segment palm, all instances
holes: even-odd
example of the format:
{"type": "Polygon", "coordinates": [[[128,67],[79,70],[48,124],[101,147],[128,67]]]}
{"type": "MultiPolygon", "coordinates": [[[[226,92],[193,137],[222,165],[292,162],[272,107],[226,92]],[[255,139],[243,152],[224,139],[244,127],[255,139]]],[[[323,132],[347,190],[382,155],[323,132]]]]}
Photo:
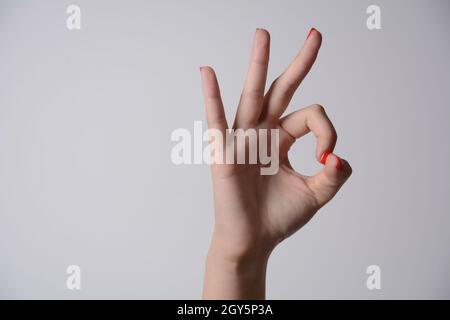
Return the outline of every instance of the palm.
{"type": "Polygon", "coordinates": [[[215,198],[216,206],[216,218],[218,222],[225,221],[233,221],[232,224],[224,223],[219,225],[224,225],[220,233],[227,236],[226,243],[238,242],[244,251],[256,241],[264,239],[272,246],[284,239],[304,225],[314,214],[318,209],[318,203],[313,192],[308,187],[305,177],[294,171],[290,164],[286,153],[280,155],[280,163],[278,172],[273,175],[260,175],[260,165],[213,165],[213,174],[214,188],[218,191],[215,198]]]}

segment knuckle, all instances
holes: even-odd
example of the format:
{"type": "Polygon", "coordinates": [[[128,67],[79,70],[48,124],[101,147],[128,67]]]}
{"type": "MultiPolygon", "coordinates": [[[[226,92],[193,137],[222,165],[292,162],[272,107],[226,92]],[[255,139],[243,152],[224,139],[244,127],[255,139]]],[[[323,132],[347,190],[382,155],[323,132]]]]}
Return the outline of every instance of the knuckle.
{"type": "Polygon", "coordinates": [[[241,94],[241,99],[251,99],[258,100],[263,98],[264,93],[262,90],[256,89],[245,89],[241,94]]]}
{"type": "Polygon", "coordinates": [[[351,166],[348,162],[349,161],[345,161],[345,163],[348,169],[347,168],[348,176],[351,176],[353,172],[353,170],[351,166]]]}
{"type": "Polygon", "coordinates": [[[336,140],[338,135],[337,134],[336,130],[335,129],[332,125],[330,125],[329,136],[331,138],[334,140],[336,140]]]}
{"type": "Polygon", "coordinates": [[[335,142],[337,139],[337,134],[334,128],[329,128],[331,129],[324,132],[323,138],[329,141],[335,142]]]}
{"type": "Polygon", "coordinates": [[[317,113],[326,114],[325,108],[321,105],[319,104],[315,104],[311,106],[312,111],[317,113]]]}

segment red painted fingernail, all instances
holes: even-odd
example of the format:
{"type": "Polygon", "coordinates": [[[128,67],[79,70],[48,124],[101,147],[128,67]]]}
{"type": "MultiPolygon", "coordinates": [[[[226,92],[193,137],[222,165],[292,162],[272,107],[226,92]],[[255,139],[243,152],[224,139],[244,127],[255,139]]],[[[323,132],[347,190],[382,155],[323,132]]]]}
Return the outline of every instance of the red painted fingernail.
{"type": "Polygon", "coordinates": [[[317,30],[315,28],[311,28],[309,31],[306,39],[308,39],[311,34],[313,31],[313,30],[317,30]]]}
{"type": "Polygon", "coordinates": [[[329,151],[325,151],[321,156],[319,162],[324,165],[325,165],[327,158],[330,153],[329,151]]]}
{"type": "Polygon", "coordinates": [[[337,157],[337,161],[336,168],[337,170],[341,170],[343,166],[343,163],[340,157],[336,156],[337,157]]]}

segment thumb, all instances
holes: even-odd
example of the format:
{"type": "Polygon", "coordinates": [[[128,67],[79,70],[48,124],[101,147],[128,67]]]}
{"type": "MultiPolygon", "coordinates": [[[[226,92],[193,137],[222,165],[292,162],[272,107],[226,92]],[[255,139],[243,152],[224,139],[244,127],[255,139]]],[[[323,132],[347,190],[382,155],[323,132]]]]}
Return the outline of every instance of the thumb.
{"type": "Polygon", "coordinates": [[[350,176],[352,172],[352,168],[347,161],[330,152],[325,152],[320,159],[320,162],[324,164],[324,168],[320,172],[313,176],[308,178],[307,181],[308,185],[315,195],[319,206],[321,207],[331,200],[338,191],[350,176]]]}

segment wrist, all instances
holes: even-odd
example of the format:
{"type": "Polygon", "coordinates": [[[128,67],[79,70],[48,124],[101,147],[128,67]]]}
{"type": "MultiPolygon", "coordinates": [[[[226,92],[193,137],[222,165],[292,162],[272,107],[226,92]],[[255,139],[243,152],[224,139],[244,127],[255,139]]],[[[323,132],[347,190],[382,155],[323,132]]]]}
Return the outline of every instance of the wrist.
{"type": "Polygon", "coordinates": [[[221,254],[221,253],[211,249],[208,254],[206,261],[206,267],[203,294],[203,299],[218,299],[223,300],[230,299],[235,300],[239,299],[254,300],[265,299],[265,281],[266,275],[267,259],[263,258],[244,260],[231,260],[221,254]]]}
{"type": "Polygon", "coordinates": [[[265,281],[267,264],[270,253],[265,250],[254,250],[250,252],[242,252],[238,253],[233,250],[233,254],[229,252],[227,246],[214,237],[207,256],[204,288],[203,297],[207,299],[265,299],[265,281]]]}
{"type": "Polygon", "coordinates": [[[238,254],[234,253],[232,254],[223,251],[222,247],[216,244],[212,243],[207,255],[206,261],[206,265],[221,269],[222,271],[239,275],[246,276],[249,274],[253,274],[260,271],[266,267],[270,254],[256,251],[252,252],[248,252],[245,254],[238,254]]]}
{"type": "Polygon", "coordinates": [[[222,232],[216,229],[213,234],[213,235],[208,253],[208,257],[211,256],[215,257],[241,267],[245,267],[255,263],[263,263],[267,261],[276,244],[267,237],[259,236],[251,236],[247,235],[243,237],[239,235],[231,235],[227,232],[222,232]]]}

